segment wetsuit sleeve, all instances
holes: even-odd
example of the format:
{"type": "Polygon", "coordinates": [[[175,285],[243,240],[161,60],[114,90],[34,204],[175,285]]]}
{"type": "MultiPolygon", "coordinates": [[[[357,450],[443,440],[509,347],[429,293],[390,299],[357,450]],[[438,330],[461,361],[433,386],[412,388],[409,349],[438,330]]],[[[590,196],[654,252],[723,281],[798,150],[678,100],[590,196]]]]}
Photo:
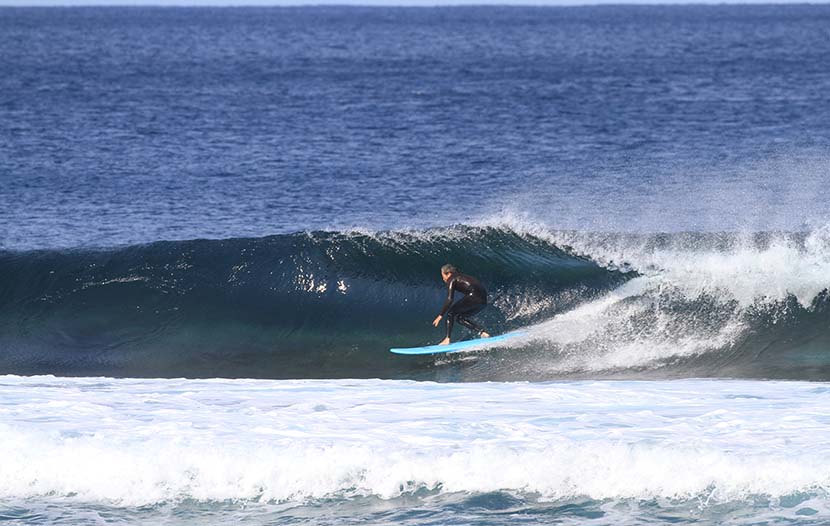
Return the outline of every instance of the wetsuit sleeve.
{"type": "Polygon", "coordinates": [[[448,294],[441,311],[439,315],[443,317],[446,313],[450,307],[452,303],[454,291],[455,278],[451,278],[448,283],[448,294]]]}

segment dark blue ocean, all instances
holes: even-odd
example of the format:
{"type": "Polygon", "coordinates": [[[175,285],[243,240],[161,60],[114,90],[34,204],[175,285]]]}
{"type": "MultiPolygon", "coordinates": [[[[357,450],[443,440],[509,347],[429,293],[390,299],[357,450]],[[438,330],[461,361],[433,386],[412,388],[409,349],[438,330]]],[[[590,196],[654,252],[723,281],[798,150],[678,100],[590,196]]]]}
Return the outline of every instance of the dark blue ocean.
{"type": "Polygon", "coordinates": [[[313,229],[394,229],[442,226],[489,218],[507,209],[557,228],[596,230],[793,229],[828,215],[823,197],[830,133],[828,6],[626,7],[566,8],[321,8],[227,9],[146,8],[0,9],[0,144],[2,148],[0,246],[13,249],[123,245],[173,239],[255,237],[313,229]]]}
{"type": "Polygon", "coordinates": [[[830,5],[574,7],[0,8],[0,376],[0,521],[12,524],[297,524],[826,524],[830,519],[830,452],[825,443],[830,421],[830,5]],[[430,325],[445,295],[437,270],[447,261],[482,279],[492,304],[477,317],[494,335],[521,328],[526,336],[507,346],[427,357],[397,357],[387,349],[436,343],[443,335],[430,325]]]}

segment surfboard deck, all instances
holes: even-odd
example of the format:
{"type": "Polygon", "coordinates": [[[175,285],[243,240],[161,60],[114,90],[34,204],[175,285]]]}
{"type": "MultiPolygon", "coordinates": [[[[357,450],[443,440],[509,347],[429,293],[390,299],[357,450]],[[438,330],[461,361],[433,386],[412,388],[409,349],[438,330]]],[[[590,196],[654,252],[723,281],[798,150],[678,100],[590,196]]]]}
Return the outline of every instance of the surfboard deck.
{"type": "Polygon", "coordinates": [[[418,355],[446,353],[470,349],[481,346],[488,346],[492,344],[502,342],[520,336],[524,335],[524,331],[516,331],[486,338],[479,338],[455,342],[445,345],[435,345],[419,347],[405,348],[391,348],[389,352],[405,355],[418,355]]]}

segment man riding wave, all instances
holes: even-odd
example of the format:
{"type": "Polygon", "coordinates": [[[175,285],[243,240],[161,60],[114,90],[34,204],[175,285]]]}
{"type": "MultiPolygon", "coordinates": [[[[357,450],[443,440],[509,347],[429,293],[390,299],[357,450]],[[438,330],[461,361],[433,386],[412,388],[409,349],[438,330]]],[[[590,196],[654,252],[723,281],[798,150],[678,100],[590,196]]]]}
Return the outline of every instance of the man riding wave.
{"type": "Polygon", "coordinates": [[[433,326],[437,327],[443,317],[447,315],[447,327],[446,336],[438,345],[446,345],[450,343],[451,334],[455,321],[474,331],[481,337],[485,338],[490,336],[483,328],[471,320],[470,317],[480,312],[487,304],[487,292],[485,288],[476,278],[462,273],[454,266],[449,263],[441,267],[441,275],[448,288],[448,295],[440,313],[433,322],[433,326]],[[464,294],[463,298],[452,304],[455,291],[464,294]]]}

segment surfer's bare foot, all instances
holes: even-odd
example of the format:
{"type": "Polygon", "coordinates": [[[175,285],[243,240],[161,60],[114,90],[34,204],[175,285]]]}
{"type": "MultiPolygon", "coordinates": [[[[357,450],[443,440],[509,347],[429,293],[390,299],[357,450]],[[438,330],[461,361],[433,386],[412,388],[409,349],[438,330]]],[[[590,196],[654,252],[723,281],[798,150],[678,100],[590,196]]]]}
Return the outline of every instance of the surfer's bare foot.
{"type": "Polygon", "coordinates": [[[445,338],[437,345],[447,345],[451,342],[450,341],[449,337],[445,338]]]}
{"type": "Polygon", "coordinates": [[[490,334],[484,331],[483,330],[480,334],[480,337],[483,338],[489,338],[490,336],[490,334]]]}

